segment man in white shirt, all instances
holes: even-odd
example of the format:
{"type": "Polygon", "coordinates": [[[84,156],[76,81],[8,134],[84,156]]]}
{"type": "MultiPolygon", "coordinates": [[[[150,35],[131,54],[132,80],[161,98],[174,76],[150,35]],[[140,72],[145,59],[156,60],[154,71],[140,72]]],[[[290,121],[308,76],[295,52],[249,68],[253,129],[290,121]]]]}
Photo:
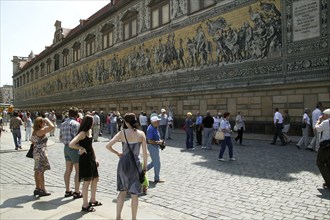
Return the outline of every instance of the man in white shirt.
{"type": "Polygon", "coordinates": [[[146,135],[146,133],[148,126],[148,120],[145,112],[142,111],[140,114],[139,119],[140,125],[142,130],[146,135]]]}
{"type": "Polygon", "coordinates": [[[319,134],[316,129],[315,126],[317,121],[320,117],[322,114],[321,110],[323,107],[321,102],[319,102],[316,104],[316,108],[312,113],[312,125],[314,136],[311,142],[306,149],[307,150],[309,150],[314,151],[312,150],[318,151],[319,147],[319,134]]]}
{"type": "Polygon", "coordinates": [[[317,160],[317,165],[325,182],[323,185],[324,188],[326,188],[330,189],[330,136],[330,109],[327,109],[323,111],[323,115],[319,117],[318,121],[316,123],[315,127],[318,133],[319,131],[320,133],[320,147],[318,151],[317,160]]]}
{"type": "Polygon", "coordinates": [[[278,108],[275,108],[274,119],[275,133],[273,137],[273,139],[271,143],[273,145],[275,145],[277,140],[277,137],[279,137],[281,141],[281,146],[287,145],[286,144],[286,143],[283,136],[282,129],[284,128],[283,123],[283,118],[281,113],[280,113],[278,108]]]}

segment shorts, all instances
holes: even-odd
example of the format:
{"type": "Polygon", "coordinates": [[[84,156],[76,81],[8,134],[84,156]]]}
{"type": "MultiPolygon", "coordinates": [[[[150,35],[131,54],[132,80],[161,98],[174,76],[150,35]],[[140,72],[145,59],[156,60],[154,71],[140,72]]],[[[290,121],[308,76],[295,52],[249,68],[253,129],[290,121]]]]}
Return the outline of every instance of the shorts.
{"type": "Polygon", "coordinates": [[[72,163],[79,163],[80,154],[79,156],[79,150],[73,149],[71,148],[67,145],[65,145],[64,150],[64,156],[66,161],[72,161],[72,163]]]}
{"type": "Polygon", "coordinates": [[[290,124],[285,124],[283,130],[282,128],[282,133],[288,133],[288,132],[290,128],[290,124]]]}

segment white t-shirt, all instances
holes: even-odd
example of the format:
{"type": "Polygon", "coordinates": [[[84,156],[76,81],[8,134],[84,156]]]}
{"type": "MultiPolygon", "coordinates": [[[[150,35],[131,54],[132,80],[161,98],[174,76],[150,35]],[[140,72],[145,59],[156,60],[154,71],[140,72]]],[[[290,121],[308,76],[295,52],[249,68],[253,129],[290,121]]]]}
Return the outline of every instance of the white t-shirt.
{"type": "Polygon", "coordinates": [[[139,118],[140,123],[141,127],[143,125],[148,125],[148,121],[146,116],[142,115],[140,115],[139,118]]]}
{"type": "Polygon", "coordinates": [[[281,124],[283,123],[283,118],[281,113],[277,111],[276,113],[275,111],[274,118],[274,124],[276,124],[276,120],[278,120],[278,123],[281,124]]]}
{"type": "Polygon", "coordinates": [[[312,112],[312,127],[315,128],[316,123],[319,118],[322,114],[321,110],[317,108],[312,112]]]}

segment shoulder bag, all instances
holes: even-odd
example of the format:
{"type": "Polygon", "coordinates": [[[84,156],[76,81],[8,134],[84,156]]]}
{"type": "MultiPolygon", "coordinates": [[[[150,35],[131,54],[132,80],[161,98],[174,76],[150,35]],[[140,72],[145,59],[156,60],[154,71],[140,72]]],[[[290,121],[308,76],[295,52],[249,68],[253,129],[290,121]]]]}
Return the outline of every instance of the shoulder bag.
{"type": "Polygon", "coordinates": [[[33,158],[33,154],[34,144],[31,144],[30,147],[29,151],[27,152],[26,157],[31,158],[33,158]]]}
{"type": "Polygon", "coordinates": [[[135,159],[134,156],[134,155],[131,149],[126,136],[125,129],[124,132],[123,130],[124,134],[127,144],[127,148],[128,147],[133,161],[137,170],[139,177],[139,182],[142,184],[145,180],[145,175],[144,171],[140,172],[135,159]]]}
{"type": "Polygon", "coordinates": [[[217,140],[224,140],[225,136],[224,137],[224,133],[225,132],[221,131],[221,129],[220,129],[216,131],[215,138],[217,140]]]}

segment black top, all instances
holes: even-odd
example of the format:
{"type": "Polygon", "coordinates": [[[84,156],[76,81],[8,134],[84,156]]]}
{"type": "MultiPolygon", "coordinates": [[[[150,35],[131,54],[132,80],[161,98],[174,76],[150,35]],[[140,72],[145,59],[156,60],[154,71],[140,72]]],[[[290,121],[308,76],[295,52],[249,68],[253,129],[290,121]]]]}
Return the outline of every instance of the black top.
{"type": "Polygon", "coordinates": [[[213,126],[214,120],[212,116],[207,116],[203,118],[202,123],[203,124],[205,128],[212,128],[213,126]]]}

